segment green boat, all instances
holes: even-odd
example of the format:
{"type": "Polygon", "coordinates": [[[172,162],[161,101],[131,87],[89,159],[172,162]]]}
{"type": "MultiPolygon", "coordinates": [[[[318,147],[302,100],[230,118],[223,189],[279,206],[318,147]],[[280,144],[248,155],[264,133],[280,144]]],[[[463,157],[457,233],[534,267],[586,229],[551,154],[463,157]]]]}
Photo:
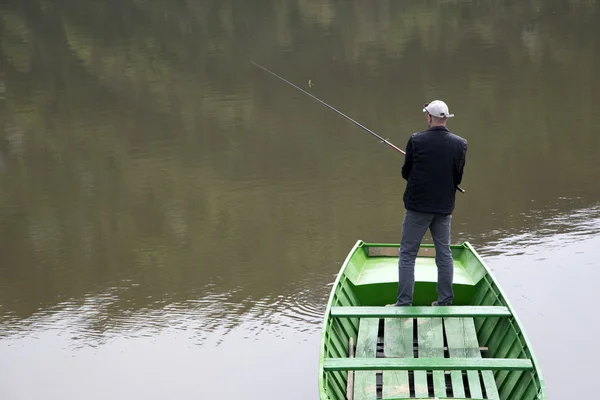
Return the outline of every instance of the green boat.
{"type": "Polygon", "coordinates": [[[464,399],[539,400],[547,398],[541,372],[523,328],[508,301],[484,262],[469,243],[451,246],[455,269],[453,287],[455,296],[452,306],[432,307],[431,303],[437,299],[436,288],[437,273],[434,245],[421,245],[415,267],[415,286],[413,307],[385,307],[396,301],[398,273],[398,244],[369,244],[358,241],[346,259],[335,281],[326,310],[321,341],[319,373],[320,399],[340,400],[345,399],[464,399]]]}

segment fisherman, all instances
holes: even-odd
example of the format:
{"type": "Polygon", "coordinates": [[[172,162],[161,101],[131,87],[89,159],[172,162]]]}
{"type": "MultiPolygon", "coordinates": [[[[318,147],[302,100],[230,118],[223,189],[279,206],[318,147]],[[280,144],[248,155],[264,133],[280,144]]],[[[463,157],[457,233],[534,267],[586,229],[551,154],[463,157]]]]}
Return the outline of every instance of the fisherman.
{"type": "Polygon", "coordinates": [[[426,115],[428,129],[411,135],[406,146],[406,155],[402,170],[402,177],[408,181],[403,198],[406,211],[403,221],[399,263],[399,282],[396,306],[411,306],[413,301],[415,260],[422,240],[427,230],[431,232],[435,248],[435,260],[438,272],[437,301],[432,302],[432,306],[447,306],[452,304],[453,296],[452,286],[454,269],[450,246],[450,237],[452,213],[455,207],[455,196],[458,186],[461,182],[466,159],[467,143],[465,139],[450,132],[446,126],[447,120],[455,115],[450,114],[446,102],[435,100],[423,106],[423,111],[426,115]]]}

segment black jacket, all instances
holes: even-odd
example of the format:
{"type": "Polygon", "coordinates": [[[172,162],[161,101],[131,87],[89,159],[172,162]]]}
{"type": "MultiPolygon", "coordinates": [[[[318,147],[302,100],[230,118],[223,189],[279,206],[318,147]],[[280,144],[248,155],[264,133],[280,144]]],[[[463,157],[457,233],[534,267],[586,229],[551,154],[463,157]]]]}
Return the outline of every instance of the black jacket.
{"type": "Polygon", "coordinates": [[[404,195],[404,203],[407,210],[426,213],[451,214],[455,206],[455,194],[458,186],[461,182],[466,159],[467,141],[459,136],[452,134],[445,126],[436,126],[424,131],[413,134],[408,141],[406,148],[406,156],[402,171],[402,177],[408,181],[404,195]]]}

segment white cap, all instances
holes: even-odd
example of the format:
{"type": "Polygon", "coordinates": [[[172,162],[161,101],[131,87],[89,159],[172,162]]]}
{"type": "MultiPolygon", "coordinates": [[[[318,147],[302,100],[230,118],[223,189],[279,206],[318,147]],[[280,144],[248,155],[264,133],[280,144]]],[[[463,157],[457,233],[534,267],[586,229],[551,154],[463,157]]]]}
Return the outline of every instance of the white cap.
{"type": "Polygon", "coordinates": [[[449,118],[454,117],[454,114],[450,114],[448,107],[446,103],[440,100],[435,100],[429,103],[423,105],[423,112],[427,112],[434,117],[441,118],[449,118]]]}

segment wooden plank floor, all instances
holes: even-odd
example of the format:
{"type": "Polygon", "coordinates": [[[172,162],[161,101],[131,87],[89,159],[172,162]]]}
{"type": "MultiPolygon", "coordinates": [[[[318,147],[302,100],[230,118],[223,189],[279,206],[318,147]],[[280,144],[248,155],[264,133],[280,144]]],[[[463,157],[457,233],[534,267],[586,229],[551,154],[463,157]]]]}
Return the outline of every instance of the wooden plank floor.
{"type": "MultiPolygon", "coordinates": [[[[428,348],[427,339],[427,330],[430,328],[426,326],[428,319],[422,318],[417,319],[417,342],[418,356],[421,357],[423,353],[427,353],[428,348]]],[[[416,398],[425,398],[429,397],[428,383],[427,380],[427,371],[414,371],[414,389],[416,398]]]]}
{"type": "MultiPolygon", "coordinates": [[[[378,337],[380,318],[361,318],[359,328],[356,351],[356,358],[364,357],[411,358],[415,357],[415,350],[419,358],[482,358],[473,318],[387,318],[383,320],[383,337],[378,337]],[[377,348],[378,340],[383,343],[378,355],[377,348]],[[445,344],[448,351],[445,355],[445,344]]],[[[354,386],[354,400],[375,399],[410,398],[467,398],[500,400],[493,371],[451,371],[447,380],[444,371],[402,371],[356,371],[354,386]]]]}
{"type": "MultiPolygon", "coordinates": [[[[378,338],[379,319],[375,318],[362,318],[360,321],[355,354],[355,358],[375,358],[378,338]]],[[[358,400],[375,399],[377,393],[376,372],[372,371],[358,371],[355,373],[354,392],[354,400],[358,400]]]]}
{"type": "MultiPolygon", "coordinates": [[[[394,318],[384,320],[384,353],[386,357],[412,358],[414,353],[413,348],[413,318],[400,319],[394,318]]],[[[383,386],[382,390],[384,399],[389,398],[410,397],[410,393],[409,376],[408,371],[383,371],[383,386]]]]}
{"type": "MultiPolygon", "coordinates": [[[[465,347],[467,349],[466,356],[470,358],[481,358],[481,353],[479,350],[479,345],[476,333],[474,322],[472,318],[461,318],[464,327],[465,347]]],[[[493,372],[489,371],[481,371],[482,377],[488,400],[489,399],[499,400],[499,396],[494,377],[493,372]]],[[[479,376],[477,376],[478,384],[479,386],[479,376]]],[[[472,392],[471,397],[475,397],[472,392]]]]}
{"type": "MultiPolygon", "coordinates": [[[[444,324],[446,333],[448,348],[450,358],[462,358],[466,357],[465,343],[463,334],[464,328],[462,319],[448,318],[444,320],[444,324]]],[[[454,397],[466,397],[463,381],[462,371],[451,371],[451,381],[454,397]]]]}
{"type": "MultiPolygon", "coordinates": [[[[452,350],[449,357],[465,357],[470,358],[477,357],[481,357],[478,343],[476,335],[472,336],[465,325],[467,321],[473,322],[472,319],[461,318],[451,319],[449,318],[444,320],[447,334],[448,347],[452,350]]],[[[471,398],[475,398],[482,399],[483,395],[478,371],[467,371],[468,392],[471,398]]],[[[462,371],[460,382],[453,378],[453,390],[461,393],[466,391],[462,384],[462,371]]]]}
{"type": "MultiPolygon", "coordinates": [[[[418,354],[419,358],[444,358],[444,353],[443,325],[441,318],[418,318],[418,354]]],[[[432,371],[434,395],[437,397],[447,397],[444,371],[432,371]]],[[[426,393],[427,397],[430,395],[426,393]]],[[[426,383],[426,389],[427,387],[427,380],[426,383]]]]}

